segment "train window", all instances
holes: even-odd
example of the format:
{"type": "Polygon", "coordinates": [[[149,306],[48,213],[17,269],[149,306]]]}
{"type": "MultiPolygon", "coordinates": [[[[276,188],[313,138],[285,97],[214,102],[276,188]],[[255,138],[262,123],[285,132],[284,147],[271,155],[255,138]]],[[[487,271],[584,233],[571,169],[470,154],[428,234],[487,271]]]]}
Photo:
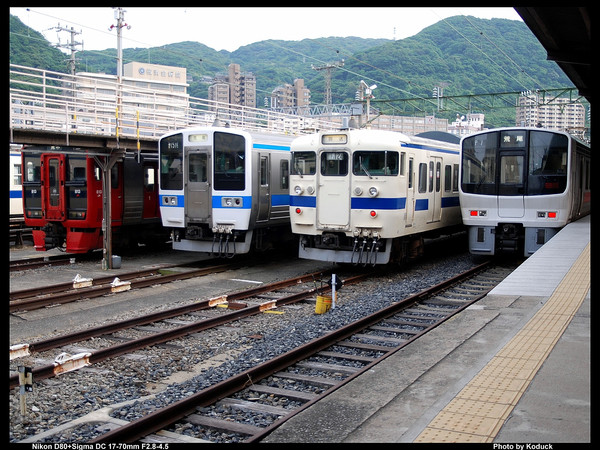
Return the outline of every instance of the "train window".
{"type": "Polygon", "coordinates": [[[492,132],[465,138],[462,145],[462,179],[462,190],[468,193],[472,193],[493,195],[496,194],[495,178],[496,170],[496,157],[498,134],[497,132],[492,132]]]}
{"type": "Polygon", "coordinates": [[[405,174],[406,154],[405,152],[401,152],[400,161],[400,165],[399,174],[402,176],[406,175],[405,174]]]}
{"type": "Polygon", "coordinates": [[[344,176],[348,174],[348,153],[344,152],[323,152],[321,155],[321,174],[325,176],[344,176]]]}
{"type": "Polygon", "coordinates": [[[246,153],[246,142],[244,137],[236,134],[220,132],[214,132],[214,189],[219,190],[245,190],[246,153]]]}
{"type": "Polygon", "coordinates": [[[458,191],[459,171],[459,164],[454,164],[453,167],[453,179],[452,188],[454,192],[457,192],[458,191]]]}
{"type": "Polygon", "coordinates": [[[301,176],[306,175],[314,175],[316,172],[316,153],[311,151],[302,151],[298,152],[292,152],[292,174],[301,176]]]}
{"type": "Polygon", "coordinates": [[[25,178],[25,182],[37,183],[41,182],[41,175],[40,168],[41,164],[39,154],[38,156],[30,155],[24,155],[24,164],[26,168],[25,178]]]}
{"type": "Polygon", "coordinates": [[[263,186],[268,186],[269,182],[268,181],[268,164],[269,160],[267,156],[262,156],[260,159],[260,185],[263,186]]]}
{"type": "Polygon", "coordinates": [[[408,173],[408,189],[412,189],[413,187],[413,176],[414,160],[413,158],[409,158],[408,173]]]}
{"type": "Polygon", "coordinates": [[[418,191],[419,193],[423,193],[427,191],[427,164],[423,163],[419,163],[419,170],[418,191]]]}
{"type": "Polygon", "coordinates": [[[429,164],[429,192],[432,192],[433,190],[433,183],[434,169],[434,165],[433,161],[430,161],[429,164]]]}
{"type": "Polygon", "coordinates": [[[154,192],[155,190],[155,171],[154,167],[149,166],[145,166],[144,169],[145,173],[144,174],[144,187],[146,192],[154,192]]]}
{"type": "Polygon", "coordinates": [[[205,153],[189,153],[188,181],[193,182],[207,182],[207,173],[208,155],[205,153]]]}
{"type": "Polygon", "coordinates": [[[181,190],[183,186],[182,162],[183,158],[183,136],[181,133],[161,139],[160,144],[160,185],[163,190],[181,190]]]}
{"type": "Polygon", "coordinates": [[[282,160],[280,164],[280,181],[281,179],[280,188],[283,190],[287,190],[289,187],[289,161],[285,160],[282,160]]]}
{"type": "Polygon", "coordinates": [[[436,164],[436,192],[440,192],[441,186],[441,164],[442,163],[438,162],[436,164]]]}
{"type": "Polygon", "coordinates": [[[14,164],[13,167],[13,184],[16,185],[21,185],[22,183],[21,164],[14,164]]]}
{"type": "Polygon", "coordinates": [[[353,153],[353,175],[374,176],[394,176],[399,174],[399,156],[398,152],[390,151],[358,151],[353,153]]]}
{"type": "Polygon", "coordinates": [[[444,191],[446,192],[450,192],[452,188],[452,166],[449,165],[445,165],[444,186],[444,191]]]}
{"type": "Polygon", "coordinates": [[[86,181],[86,158],[82,157],[76,157],[70,156],[68,160],[68,166],[67,181],[86,181]]]}
{"type": "Polygon", "coordinates": [[[564,192],[567,182],[567,169],[568,139],[565,135],[540,131],[533,131],[530,133],[529,152],[528,194],[533,195],[552,194],[564,192]]]}

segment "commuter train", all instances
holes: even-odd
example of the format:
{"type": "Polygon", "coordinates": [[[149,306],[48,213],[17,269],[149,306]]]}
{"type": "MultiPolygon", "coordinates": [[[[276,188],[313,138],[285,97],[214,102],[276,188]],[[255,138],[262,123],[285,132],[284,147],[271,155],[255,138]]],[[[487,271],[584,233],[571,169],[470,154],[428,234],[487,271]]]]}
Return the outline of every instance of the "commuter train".
{"type": "Polygon", "coordinates": [[[590,163],[590,148],[566,133],[537,128],[512,127],[494,129],[470,135],[462,139],[460,202],[462,218],[468,229],[470,253],[474,255],[494,255],[500,252],[516,252],[526,257],[531,255],[568,223],[590,213],[590,163]]]}
{"type": "Polygon", "coordinates": [[[266,250],[279,243],[293,238],[289,224],[289,173],[291,136],[250,132],[222,127],[202,127],[175,131],[162,136],[159,142],[160,164],[159,193],[162,224],[171,230],[174,249],[198,252],[217,257],[232,257],[237,254],[244,254],[254,250],[266,250]]]}
{"type": "Polygon", "coordinates": [[[448,234],[461,228],[458,192],[459,145],[441,141],[409,136],[396,131],[363,130],[327,131],[297,138],[293,143],[290,182],[290,211],[292,232],[299,235],[299,258],[365,265],[386,264],[390,262],[401,262],[422,252],[424,237],[448,234]]]}
{"type": "MultiPolygon", "coordinates": [[[[55,248],[70,253],[84,253],[103,248],[103,199],[102,172],[92,156],[87,156],[83,153],[67,153],[67,149],[56,147],[25,147],[22,151],[22,179],[24,219],[26,226],[33,228],[34,248],[38,251],[46,251],[55,248]]],[[[138,162],[136,157],[130,155],[114,165],[111,171],[111,220],[113,249],[168,241],[168,234],[162,227],[159,214],[157,178],[158,172],[158,162],[156,157],[144,157],[138,162]]]]}

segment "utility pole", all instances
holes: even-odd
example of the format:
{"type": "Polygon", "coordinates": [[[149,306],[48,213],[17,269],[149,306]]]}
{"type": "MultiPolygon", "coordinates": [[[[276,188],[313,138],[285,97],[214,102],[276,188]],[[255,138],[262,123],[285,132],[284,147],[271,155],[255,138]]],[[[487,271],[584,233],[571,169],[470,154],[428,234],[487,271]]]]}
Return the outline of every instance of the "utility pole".
{"type": "Polygon", "coordinates": [[[82,32],[76,32],[72,26],[70,29],[63,27],[61,27],[60,22],[57,27],[53,27],[59,32],[64,31],[70,32],[71,36],[70,43],[66,44],[60,44],[60,40],[56,47],[58,47],[70,49],[71,53],[69,63],[70,71],[71,75],[75,75],[76,65],[76,60],[75,56],[76,50],[76,46],[82,45],[82,42],[76,42],[74,37],[82,32]]]}
{"type": "Polygon", "coordinates": [[[344,60],[342,59],[341,61],[333,63],[327,63],[323,65],[319,66],[315,66],[311,64],[311,69],[318,71],[325,70],[325,81],[326,85],[325,96],[325,104],[328,106],[332,104],[331,93],[331,73],[333,69],[344,66],[344,60]]]}
{"type": "Polygon", "coordinates": [[[119,133],[122,114],[122,79],[123,75],[122,54],[122,36],[121,29],[124,27],[131,28],[128,24],[124,23],[124,10],[121,8],[114,8],[117,25],[111,25],[108,30],[117,29],[117,83],[116,87],[117,105],[115,121],[115,126],[117,146],[117,152],[105,157],[103,161],[95,157],[97,163],[102,170],[103,202],[103,256],[102,269],[113,269],[112,246],[112,231],[111,198],[112,194],[111,171],[116,162],[123,156],[119,149],[119,133]]]}

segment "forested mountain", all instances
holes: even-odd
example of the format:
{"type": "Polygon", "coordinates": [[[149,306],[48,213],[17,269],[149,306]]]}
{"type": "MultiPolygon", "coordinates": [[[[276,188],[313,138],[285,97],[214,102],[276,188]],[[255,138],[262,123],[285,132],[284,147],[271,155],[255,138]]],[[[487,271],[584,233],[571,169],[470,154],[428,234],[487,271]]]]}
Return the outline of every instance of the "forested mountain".
{"type": "MultiPolygon", "coordinates": [[[[546,88],[571,87],[572,83],[555,63],[546,60],[545,50],[523,22],[504,19],[485,20],[467,16],[456,16],[441,21],[406,39],[398,40],[328,37],[297,41],[267,40],[244,46],[232,52],[218,51],[197,42],[184,42],[152,48],[128,48],[123,50],[124,62],[135,61],[186,67],[190,80],[189,95],[206,98],[208,82],[215,73],[225,72],[230,63],[240,64],[242,71],[255,73],[257,80],[257,105],[261,105],[275,87],[284,83],[292,83],[295,78],[303,78],[312,95],[312,104],[323,103],[325,87],[324,73],[311,67],[344,60],[344,67],[332,71],[332,102],[347,103],[353,101],[361,79],[370,84],[377,84],[374,103],[385,113],[400,115],[406,102],[382,102],[417,97],[431,97],[433,86],[443,84],[445,96],[507,92],[546,88]]],[[[25,26],[18,18],[10,16],[10,63],[67,72],[66,55],[52,46],[41,35],[25,26]]],[[[100,51],[84,51],[77,54],[79,71],[116,73],[116,48],[100,51]]],[[[480,111],[497,116],[494,125],[514,124],[514,110],[509,108],[497,111],[480,111]]],[[[433,110],[423,112],[453,119],[456,113],[465,114],[450,108],[444,114],[433,110]]]]}

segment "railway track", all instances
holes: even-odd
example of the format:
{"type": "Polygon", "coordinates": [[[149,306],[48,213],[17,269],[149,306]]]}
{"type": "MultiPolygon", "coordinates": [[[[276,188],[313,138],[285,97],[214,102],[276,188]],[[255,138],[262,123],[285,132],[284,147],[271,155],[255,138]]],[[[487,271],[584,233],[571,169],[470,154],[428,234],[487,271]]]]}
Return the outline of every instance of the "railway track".
{"type": "MultiPolygon", "coordinates": [[[[324,289],[318,288],[313,284],[316,276],[322,277],[323,272],[317,272],[249,289],[236,293],[228,294],[160,312],[52,338],[28,344],[11,346],[10,359],[15,359],[38,352],[47,351],[95,337],[103,336],[120,331],[165,320],[203,310],[213,308],[218,305],[226,305],[231,312],[208,319],[195,321],[142,338],[128,341],[93,352],[78,361],[69,361],[65,364],[50,364],[33,368],[33,377],[38,381],[78,368],[150,346],[164,343],[188,335],[236,321],[274,308],[301,301],[324,289]],[[300,291],[292,294],[285,291],[300,285],[300,291]],[[272,298],[264,302],[266,293],[272,298]],[[250,305],[241,301],[253,301],[254,305],[250,305]],[[273,297],[278,290],[278,299],[273,297]],[[307,282],[311,287],[305,288],[307,282]]],[[[18,375],[12,375],[9,380],[10,388],[18,386],[18,375]]],[[[362,274],[345,281],[349,284],[364,278],[368,274],[362,274]]],[[[215,270],[212,266],[201,270],[215,270]]]]}
{"type": "Polygon", "coordinates": [[[484,264],[395,303],[388,307],[220,382],[186,398],[96,437],[92,442],[170,442],[160,435],[167,433],[172,438],[174,430],[181,428],[178,424],[185,423],[184,428],[194,428],[200,436],[203,429],[217,429],[239,436],[239,441],[255,443],[296,414],[305,409],[434,328],[483,297],[512,270],[491,268],[484,264]],[[286,396],[286,408],[269,404],[259,399],[286,396]],[[241,423],[237,418],[241,414],[245,417],[241,423]]]}
{"type": "Polygon", "coordinates": [[[236,264],[221,264],[183,272],[167,273],[163,272],[176,265],[142,270],[118,275],[118,281],[126,284],[115,283],[115,276],[97,278],[92,281],[90,286],[75,287],[76,282],[63,283],[55,285],[28,289],[11,292],[9,296],[9,313],[28,310],[28,311],[54,305],[63,304],[88,298],[92,298],[131,289],[135,289],[197,277],[232,269],[236,264]]]}

